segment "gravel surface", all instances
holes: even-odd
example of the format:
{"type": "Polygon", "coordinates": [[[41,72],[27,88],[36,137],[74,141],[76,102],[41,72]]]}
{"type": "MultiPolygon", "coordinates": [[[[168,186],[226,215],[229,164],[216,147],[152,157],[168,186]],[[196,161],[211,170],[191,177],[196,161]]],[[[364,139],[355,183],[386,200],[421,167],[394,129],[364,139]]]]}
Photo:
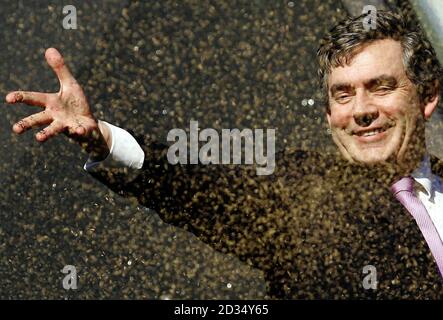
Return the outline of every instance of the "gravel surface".
{"type": "MultiPolygon", "coordinates": [[[[263,1],[120,1],[69,1],[77,8],[78,30],[65,30],[62,26],[64,1],[2,1],[0,2],[1,52],[0,92],[4,95],[11,90],[58,91],[58,82],[44,60],[44,49],[54,46],[61,51],[72,72],[83,85],[95,115],[99,118],[141,134],[148,134],[160,141],[165,140],[166,132],[173,128],[188,128],[190,119],[197,119],[201,128],[277,128],[277,145],[331,151],[333,147],[328,134],[317,87],[315,54],[319,40],[330,27],[345,16],[346,10],[341,1],[329,0],[263,1]]],[[[38,109],[34,107],[2,104],[0,156],[0,299],[86,299],[99,298],[196,299],[213,298],[258,299],[267,297],[262,273],[232,257],[216,252],[185,231],[165,224],[151,211],[114,194],[82,170],[88,156],[62,135],[40,146],[31,132],[16,137],[11,130],[12,123],[38,109]],[[78,289],[66,291],[62,286],[64,275],[61,271],[65,265],[75,265],[79,276],[78,289]]]]}

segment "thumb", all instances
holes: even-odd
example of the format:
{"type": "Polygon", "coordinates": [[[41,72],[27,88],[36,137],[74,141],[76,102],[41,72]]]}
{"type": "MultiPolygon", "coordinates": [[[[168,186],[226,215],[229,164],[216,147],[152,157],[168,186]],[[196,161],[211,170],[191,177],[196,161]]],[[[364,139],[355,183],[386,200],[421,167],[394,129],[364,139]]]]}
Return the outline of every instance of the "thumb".
{"type": "Polygon", "coordinates": [[[54,48],[50,48],[46,50],[45,55],[46,60],[48,64],[53,70],[57,76],[61,84],[63,84],[61,83],[67,84],[72,81],[75,81],[74,77],[73,77],[68,68],[65,64],[62,56],[58,50],[54,48]]]}

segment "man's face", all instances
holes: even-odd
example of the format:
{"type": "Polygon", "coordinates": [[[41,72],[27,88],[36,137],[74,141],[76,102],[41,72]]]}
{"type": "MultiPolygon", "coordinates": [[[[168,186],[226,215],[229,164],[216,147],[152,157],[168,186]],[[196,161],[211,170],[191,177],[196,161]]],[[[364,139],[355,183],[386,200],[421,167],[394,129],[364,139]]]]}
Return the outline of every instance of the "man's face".
{"type": "Polygon", "coordinates": [[[334,140],[344,157],[351,161],[366,164],[373,164],[390,162],[401,163],[405,158],[410,146],[418,144],[425,146],[423,118],[430,116],[435,106],[429,104],[421,106],[416,88],[406,75],[402,57],[402,48],[399,42],[389,39],[376,41],[363,47],[352,59],[349,65],[332,69],[328,79],[328,88],[330,111],[327,116],[334,140]]]}

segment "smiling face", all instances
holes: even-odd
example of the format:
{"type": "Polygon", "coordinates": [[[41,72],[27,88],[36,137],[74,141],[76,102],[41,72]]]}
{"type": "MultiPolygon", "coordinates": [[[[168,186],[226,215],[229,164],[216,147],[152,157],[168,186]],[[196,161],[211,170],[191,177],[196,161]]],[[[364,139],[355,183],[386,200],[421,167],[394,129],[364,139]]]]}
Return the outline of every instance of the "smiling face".
{"type": "Polygon", "coordinates": [[[430,117],[438,102],[438,96],[425,102],[421,102],[415,86],[408,78],[403,63],[402,48],[400,42],[389,39],[375,41],[362,47],[352,58],[349,64],[333,68],[330,73],[328,79],[329,110],[327,117],[331,130],[333,139],[346,159],[352,162],[367,164],[378,164],[383,163],[404,164],[408,162],[420,160],[425,149],[424,120],[430,117]]]}

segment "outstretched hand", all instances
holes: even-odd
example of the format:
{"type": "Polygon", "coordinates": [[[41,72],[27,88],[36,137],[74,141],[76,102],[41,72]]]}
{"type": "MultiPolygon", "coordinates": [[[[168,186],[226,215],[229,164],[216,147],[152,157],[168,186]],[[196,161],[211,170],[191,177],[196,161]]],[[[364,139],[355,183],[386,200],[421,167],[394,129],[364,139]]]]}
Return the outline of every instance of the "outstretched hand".
{"type": "Polygon", "coordinates": [[[36,134],[37,141],[44,142],[60,133],[64,133],[74,140],[84,145],[85,149],[90,152],[98,145],[101,149],[106,148],[107,137],[103,137],[97,122],[92,113],[82,89],[65,64],[62,56],[55,48],[48,48],[45,53],[46,61],[53,70],[58,78],[60,83],[60,88],[58,92],[54,93],[47,93],[23,91],[18,91],[10,92],[6,97],[6,102],[11,104],[20,103],[42,107],[43,111],[33,114],[19,121],[13,125],[13,132],[20,134],[32,128],[38,128],[47,126],[36,134]]]}

